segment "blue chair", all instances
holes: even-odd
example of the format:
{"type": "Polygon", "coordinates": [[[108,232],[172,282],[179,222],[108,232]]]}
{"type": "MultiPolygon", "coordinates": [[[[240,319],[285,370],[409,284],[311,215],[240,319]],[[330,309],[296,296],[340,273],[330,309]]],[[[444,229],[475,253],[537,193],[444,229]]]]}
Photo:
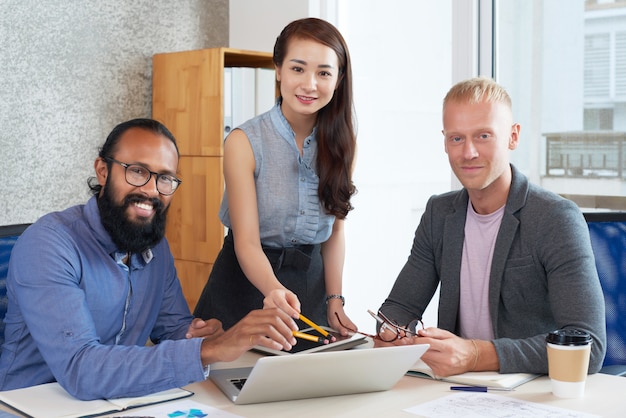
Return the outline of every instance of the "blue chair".
{"type": "Polygon", "coordinates": [[[17,224],[13,225],[0,226],[0,347],[4,342],[4,331],[5,327],[3,319],[6,313],[8,304],[8,300],[6,292],[6,282],[9,260],[12,249],[17,239],[30,224],[17,224]]]}
{"type": "Polygon", "coordinates": [[[601,372],[626,376],[626,212],[590,212],[584,214],[588,226],[597,269],[604,295],[606,311],[607,339],[607,352],[601,372]]]}

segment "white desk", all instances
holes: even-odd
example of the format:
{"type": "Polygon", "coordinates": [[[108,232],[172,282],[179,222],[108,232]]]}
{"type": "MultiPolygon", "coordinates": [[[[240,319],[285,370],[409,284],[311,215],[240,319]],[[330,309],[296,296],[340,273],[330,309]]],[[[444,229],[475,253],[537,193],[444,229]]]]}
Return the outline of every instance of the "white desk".
{"type": "MultiPolygon", "coordinates": [[[[300,400],[248,405],[235,405],[209,380],[187,386],[195,395],[188,399],[245,417],[279,418],[284,417],[317,417],[321,416],[336,417],[418,417],[402,410],[454,393],[449,390],[450,384],[416,377],[404,376],[391,391],[300,400]]],[[[541,377],[525,384],[510,392],[497,391],[492,393],[531,402],[600,415],[606,417],[626,417],[626,378],[601,374],[588,376],[584,399],[563,399],[552,396],[549,377],[541,377]]],[[[253,353],[247,353],[234,364],[221,363],[214,365],[213,368],[230,367],[241,367],[253,364],[258,355],[253,353]]],[[[140,415],[141,409],[136,409],[120,415],[140,415]]]]}
{"type": "MultiPolygon", "coordinates": [[[[185,386],[195,394],[188,399],[245,417],[279,418],[284,417],[317,417],[321,416],[336,417],[417,417],[402,410],[454,393],[449,390],[450,384],[421,378],[404,376],[393,389],[389,391],[301,400],[248,405],[233,405],[210,380],[185,386]]],[[[497,391],[492,393],[530,402],[600,415],[604,417],[626,417],[626,378],[601,374],[588,376],[585,397],[580,399],[562,399],[554,397],[550,391],[550,380],[546,377],[541,377],[525,384],[510,392],[497,391]]],[[[222,363],[212,366],[216,368],[231,366],[242,367],[253,363],[259,355],[247,352],[242,358],[230,364],[222,363]]],[[[149,406],[107,416],[141,416],[141,411],[152,407],[149,406]]],[[[0,410],[14,412],[0,405],[0,410]]]]}

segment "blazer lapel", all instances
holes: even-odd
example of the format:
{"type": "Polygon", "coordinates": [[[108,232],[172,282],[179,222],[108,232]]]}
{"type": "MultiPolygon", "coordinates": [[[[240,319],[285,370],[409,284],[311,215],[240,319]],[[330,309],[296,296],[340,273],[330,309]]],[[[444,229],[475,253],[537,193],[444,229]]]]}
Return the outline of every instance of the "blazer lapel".
{"type": "Polygon", "coordinates": [[[494,250],[490,275],[489,294],[489,304],[493,330],[495,338],[499,337],[497,330],[499,301],[500,301],[500,292],[504,273],[513,241],[519,228],[518,212],[525,205],[529,187],[527,178],[520,173],[513,165],[511,165],[512,173],[511,185],[494,250]]]}
{"type": "Polygon", "coordinates": [[[501,223],[493,254],[489,286],[489,297],[490,313],[492,321],[492,327],[495,338],[499,337],[497,333],[498,313],[501,285],[510,249],[519,225],[519,220],[511,214],[505,211],[501,223]]]}
{"type": "Polygon", "coordinates": [[[446,329],[456,333],[457,327],[458,312],[460,297],[460,273],[463,247],[464,243],[464,229],[468,200],[467,190],[462,189],[454,200],[454,212],[446,216],[443,233],[443,241],[441,271],[441,284],[439,306],[439,324],[442,329],[446,329]]]}

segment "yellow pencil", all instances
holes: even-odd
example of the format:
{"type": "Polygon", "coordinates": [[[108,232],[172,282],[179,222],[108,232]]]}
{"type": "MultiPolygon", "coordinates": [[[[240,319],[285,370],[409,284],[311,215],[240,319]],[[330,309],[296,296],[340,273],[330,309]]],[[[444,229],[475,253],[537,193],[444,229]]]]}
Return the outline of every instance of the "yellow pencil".
{"type": "Polygon", "coordinates": [[[305,333],[297,331],[292,331],[292,333],[295,337],[315,342],[322,342],[325,344],[329,343],[328,342],[325,338],[317,336],[312,335],[305,333]]]}
{"type": "Polygon", "coordinates": [[[299,314],[299,319],[301,320],[319,332],[326,337],[329,336],[329,332],[328,332],[312,321],[301,314],[299,314]]]}

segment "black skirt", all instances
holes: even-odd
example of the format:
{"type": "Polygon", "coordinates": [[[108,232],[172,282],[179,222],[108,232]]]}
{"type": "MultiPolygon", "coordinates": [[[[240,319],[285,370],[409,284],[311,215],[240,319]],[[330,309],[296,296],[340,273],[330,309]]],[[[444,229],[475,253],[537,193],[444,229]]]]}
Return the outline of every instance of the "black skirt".
{"type": "MultiPolygon", "coordinates": [[[[252,310],[263,308],[263,295],[247,278],[241,269],[235,253],[233,235],[230,231],[225,238],[223,247],[219,253],[197,305],[194,310],[194,316],[204,319],[216,318],[221,321],[224,329],[230,328],[252,310]]],[[[285,248],[263,248],[276,276],[285,287],[295,293],[300,301],[302,314],[320,325],[328,325],[325,299],[326,295],[323,264],[319,244],[285,248]]]]}

